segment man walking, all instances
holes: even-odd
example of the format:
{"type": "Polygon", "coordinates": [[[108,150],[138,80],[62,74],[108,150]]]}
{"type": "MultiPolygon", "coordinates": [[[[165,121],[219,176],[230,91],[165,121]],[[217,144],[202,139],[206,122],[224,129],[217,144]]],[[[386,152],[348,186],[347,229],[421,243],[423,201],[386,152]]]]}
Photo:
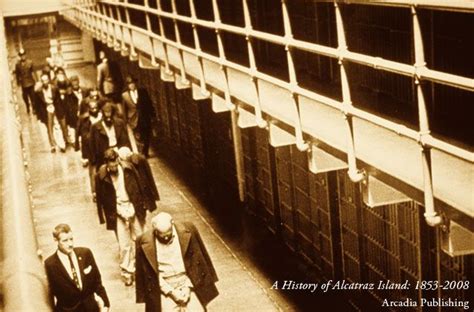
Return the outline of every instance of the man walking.
{"type": "Polygon", "coordinates": [[[82,247],[74,248],[73,235],[70,226],[66,224],[59,224],[54,228],[53,235],[58,247],[57,251],[45,260],[45,267],[48,281],[51,293],[55,298],[55,302],[54,311],[92,312],[109,311],[110,303],[106,292],[101,280],[101,275],[97,266],[93,255],[90,249],[82,247]]]}
{"type": "Polygon", "coordinates": [[[181,223],[175,222],[168,213],[162,212],[152,218],[152,230],[146,232],[136,241],[136,303],[145,303],[146,312],[190,311],[194,312],[204,311],[207,304],[219,294],[215,284],[218,279],[215,270],[198,231],[193,224],[187,222],[181,223]]]}
{"type": "Polygon", "coordinates": [[[131,147],[125,123],[120,118],[115,118],[116,108],[110,100],[105,100],[105,103],[102,107],[102,120],[92,125],[90,135],[90,144],[91,152],[89,160],[98,169],[104,162],[104,152],[109,148],[115,148],[117,149],[123,146],[131,147]]]}
{"type": "MultiPolygon", "coordinates": [[[[59,96],[59,92],[57,88],[51,82],[48,73],[43,73],[40,78],[41,80],[41,89],[36,91],[37,99],[37,113],[38,119],[46,125],[47,129],[48,137],[52,153],[56,152],[57,145],[54,136],[54,126],[55,110],[58,105],[59,96]]],[[[64,152],[65,148],[60,151],[64,152]]]]}
{"type": "MultiPolygon", "coordinates": [[[[132,285],[135,271],[135,248],[134,243],[137,237],[142,234],[145,222],[146,213],[144,201],[147,199],[144,195],[138,173],[131,163],[124,161],[119,161],[118,153],[113,149],[108,149],[104,155],[105,164],[100,167],[96,175],[96,183],[97,203],[99,218],[105,213],[105,221],[108,230],[115,230],[119,246],[121,275],[126,286],[132,285]]],[[[100,223],[104,223],[102,218],[100,223]]]]}
{"type": "Polygon", "coordinates": [[[99,58],[101,62],[97,67],[97,85],[102,95],[110,98],[116,100],[115,97],[116,88],[115,84],[110,67],[108,59],[103,51],[99,51],[99,58]]]}
{"type": "Polygon", "coordinates": [[[36,108],[34,100],[34,88],[36,80],[36,75],[34,71],[33,64],[31,60],[26,58],[26,53],[24,49],[20,49],[19,52],[20,61],[16,64],[15,68],[15,72],[18,86],[20,86],[22,90],[22,96],[25,103],[28,115],[30,112],[30,106],[32,109],[34,114],[36,114],[36,108]]]}
{"type": "Polygon", "coordinates": [[[129,76],[125,79],[127,90],[122,95],[122,99],[125,117],[127,123],[133,132],[135,139],[141,146],[140,152],[146,157],[148,157],[148,153],[151,133],[151,122],[154,111],[152,102],[146,89],[144,88],[138,88],[136,80],[133,77],[129,76]]]}

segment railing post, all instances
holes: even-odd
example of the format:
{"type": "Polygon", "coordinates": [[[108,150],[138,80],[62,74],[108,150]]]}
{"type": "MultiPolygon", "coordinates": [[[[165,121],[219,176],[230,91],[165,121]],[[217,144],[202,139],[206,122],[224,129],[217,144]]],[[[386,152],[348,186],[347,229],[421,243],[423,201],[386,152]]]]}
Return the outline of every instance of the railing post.
{"type": "Polygon", "coordinates": [[[424,55],[422,36],[416,10],[412,5],[411,10],[413,18],[415,66],[415,82],[417,94],[418,111],[419,119],[419,142],[421,150],[421,156],[424,187],[424,201],[425,211],[424,215],[427,223],[431,226],[436,226],[442,224],[443,220],[442,218],[435,209],[434,200],[432,175],[431,156],[431,148],[425,144],[424,137],[430,134],[428,115],[425,99],[420,80],[420,73],[426,66],[424,55]]]}
{"type": "Polygon", "coordinates": [[[342,111],[347,127],[346,135],[347,141],[347,160],[349,168],[348,170],[348,174],[351,180],[356,183],[360,182],[365,178],[365,173],[357,168],[357,164],[355,152],[355,142],[353,126],[353,117],[351,114],[352,108],[352,104],[348,80],[344,64],[344,54],[347,50],[347,46],[346,42],[343,22],[340,8],[336,1],[334,3],[335,9],[337,34],[339,57],[340,72],[341,76],[342,95],[343,99],[342,104],[342,111]]]}

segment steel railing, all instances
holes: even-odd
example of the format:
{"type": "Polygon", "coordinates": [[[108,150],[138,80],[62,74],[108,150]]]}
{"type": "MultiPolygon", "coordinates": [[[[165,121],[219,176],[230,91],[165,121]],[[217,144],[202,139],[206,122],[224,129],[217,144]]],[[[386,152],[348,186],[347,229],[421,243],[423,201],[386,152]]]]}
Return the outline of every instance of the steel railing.
{"type": "Polygon", "coordinates": [[[0,11],[0,77],[2,77],[0,87],[1,149],[2,156],[1,160],[3,185],[2,194],[2,210],[1,215],[3,242],[3,257],[2,288],[5,311],[51,311],[46,275],[39,254],[32,213],[27,177],[25,170],[26,165],[22,143],[19,117],[15,112],[15,103],[8,66],[6,36],[3,16],[0,11]]]}
{"type": "MultiPolygon", "coordinates": [[[[285,0],[281,1],[283,17],[284,32],[282,36],[267,33],[253,29],[247,0],[242,0],[245,25],[241,27],[225,24],[220,20],[218,0],[211,1],[215,20],[202,20],[196,16],[194,0],[189,0],[190,16],[178,15],[176,8],[176,0],[171,0],[172,12],[164,11],[159,0],[156,8],[150,7],[148,1],[144,0],[143,5],[132,4],[127,1],[100,0],[102,1],[69,1],[69,6],[74,9],[66,13],[73,22],[95,34],[96,38],[114,46],[120,50],[128,50],[132,59],[137,57],[136,36],[140,34],[150,39],[151,47],[148,51],[155,66],[160,67],[155,50],[156,45],[160,45],[165,55],[160,59],[166,73],[171,73],[169,51],[171,47],[179,52],[177,68],[183,83],[187,82],[183,52],[196,56],[199,66],[199,80],[202,93],[207,94],[203,60],[218,64],[224,80],[224,93],[226,105],[231,109],[235,109],[230,99],[228,71],[233,70],[245,74],[251,78],[254,96],[253,103],[257,125],[264,128],[268,124],[262,117],[262,108],[258,81],[263,81],[287,91],[290,96],[296,115],[291,125],[295,130],[296,146],[304,152],[308,147],[303,131],[299,99],[305,97],[339,111],[346,125],[345,131],[347,160],[351,179],[356,182],[364,179],[364,172],[356,167],[356,146],[352,119],[357,118],[410,140],[420,147],[423,186],[420,187],[424,194],[425,215],[429,224],[436,225],[441,221],[434,207],[431,148],[448,154],[471,166],[474,161],[474,153],[433,137],[430,132],[423,90],[420,86],[421,81],[429,81],[469,91],[474,93],[474,79],[431,69],[426,66],[423,53],[423,43],[417,14],[420,8],[435,8],[459,11],[474,12],[473,1],[366,1],[365,5],[405,6],[411,9],[412,17],[415,64],[406,64],[368,55],[352,52],[346,44],[344,24],[339,6],[346,1],[333,1],[335,10],[338,44],[336,48],[298,40],[293,38],[288,8],[289,2],[285,0]],[[353,106],[351,100],[350,85],[345,66],[349,62],[356,63],[373,68],[413,78],[416,86],[420,131],[410,129],[404,125],[393,122],[353,106]],[[293,60],[295,48],[338,60],[341,76],[342,102],[297,85],[298,79],[293,60]],[[288,63],[289,83],[257,70],[254,49],[253,38],[284,46],[288,63]],[[222,31],[230,32],[246,38],[249,63],[248,67],[230,61],[226,58],[221,36],[222,31]],[[219,55],[215,56],[200,50],[200,39],[196,26],[215,30],[218,46],[219,55]],[[194,49],[181,43],[178,21],[193,26],[194,49]],[[146,17],[146,29],[131,24],[129,10],[141,11],[146,17]],[[163,19],[172,20],[177,40],[171,40],[164,35],[163,19]],[[160,27],[160,34],[153,33],[149,16],[156,16],[160,27]],[[102,12],[98,4],[107,4],[110,12],[102,12]],[[126,12],[124,22],[119,8],[126,12]],[[112,8],[116,9],[117,20],[112,14],[112,8]]],[[[463,207],[468,211],[473,207],[463,207]]]]}

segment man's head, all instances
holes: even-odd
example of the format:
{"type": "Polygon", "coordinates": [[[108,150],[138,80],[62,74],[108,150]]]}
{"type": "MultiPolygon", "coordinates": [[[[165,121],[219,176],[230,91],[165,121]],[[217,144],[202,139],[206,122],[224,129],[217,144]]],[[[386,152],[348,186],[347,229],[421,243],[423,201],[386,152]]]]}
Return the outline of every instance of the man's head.
{"type": "Polygon", "coordinates": [[[92,99],[99,100],[99,92],[98,88],[94,88],[90,91],[89,96],[92,99]]]}
{"type": "Polygon", "coordinates": [[[43,72],[41,75],[40,79],[43,86],[44,87],[46,88],[49,84],[50,82],[50,78],[48,73],[43,72]]]}
{"type": "Polygon", "coordinates": [[[80,81],[78,76],[76,75],[74,75],[70,77],[70,82],[73,90],[78,90],[80,87],[80,81]]]}
{"type": "Polygon", "coordinates": [[[97,117],[99,113],[99,108],[98,101],[94,99],[92,99],[88,101],[89,114],[94,117],[97,117]]]}
{"type": "Polygon", "coordinates": [[[105,59],[106,61],[106,55],[104,51],[100,51],[99,54],[99,59],[103,62],[105,59]]]}
{"type": "Polygon", "coordinates": [[[103,120],[107,127],[111,127],[113,124],[113,119],[115,112],[115,107],[111,100],[105,100],[105,103],[102,108],[103,120]]]}
{"type": "Polygon", "coordinates": [[[69,84],[65,81],[58,81],[57,83],[57,87],[61,96],[62,94],[63,96],[67,94],[67,91],[69,87],[69,84]]]}
{"type": "Polygon", "coordinates": [[[163,244],[170,244],[174,238],[173,231],[173,226],[174,222],[171,215],[165,212],[159,212],[156,216],[152,218],[151,222],[154,234],[157,240],[163,244]]]}
{"type": "Polygon", "coordinates": [[[133,91],[137,89],[136,83],[136,79],[135,78],[131,76],[127,76],[125,81],[127,86],[128,90],[133,91]]]}
{"type": "Polygon", "coordinates": [[[132,152],[129,147],[123,146],[118,149],[118,154],[120,159],[123,160],[128,160],[128,159],[132,154],[132,152]]]}
{"type": "Polygon", "coordinates": [[[118,175],[119,158],[118,154],[114,149],[110,148],[104,152],[104,163],[105,161],[107,171],[112,175],[118,175]]]}
{"type": "Polygon", "coordinates": [[[25,61],[26,59],[26,51],[24,49],[20,49],[18,53],[19,56],[22,61],[25,61]]]}
{"type": "Polygon", "coordinates": [[[65,82],[67,79],[65,72],[66,71],[62,68],[58,68],[56,71],[56,78],[58,82],[65,82]]]}
{"type": "Polygon", "coordinates": [[[54,229],[52,233],[53,235],[54,240],[57,242],[59,251],[65,254],[69,254],[73,251],[74,245],[73,235],[70,226],[67,224],[58,224],[54,229]]]}

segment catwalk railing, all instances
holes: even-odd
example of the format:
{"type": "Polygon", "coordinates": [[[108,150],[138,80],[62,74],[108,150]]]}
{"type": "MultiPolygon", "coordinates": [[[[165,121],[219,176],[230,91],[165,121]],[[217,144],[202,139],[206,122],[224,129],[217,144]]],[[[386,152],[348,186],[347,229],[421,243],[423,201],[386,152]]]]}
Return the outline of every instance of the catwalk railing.
{"type": "Polygon", "coordinates": [[[2,291],[4,304],[3,311],[51,311],[45,272],[39,256],[38,247],[34,226],[28,187],[24,149],[22,145],[19,117],[15,112],[16,102],[12,89],[7,56],[7,50],[4,20],[0,11],[0,77],[2,77],[0,87],[1,147],[2,185],[2,209],[1,214],[3,269],[1,273],[2,291]]]}
{"type": "Polygon", "coordinates": [[[474,212],[471,187],[474,153],[431,136],[424,92],[420,85],[423,80],[474,92],[474,79],[431,69],[426,66],[423,50],[423,43],[417,13],[420,8],[474,12],[472,1],[379,1],[363,2],[368,5],[401,6],[411,8],[415,64],[406,64],[350,51],[345,38],[345,24],[341,16],[340,4],[348,1],[334,1],[337,33],[337,48],[298,40],[293,37],[288,8],[292,1],[281,0],[284,35],[276,35],[253,29],[248,0],[242,0],[245,25],[240,27],[223,23],[220,18],[219,1],[212,0],[213,20],[201,19],[196,15],[195,0],[189,0],[190,16],[178,14],[176,0],[171,0],[171,10],[163,10],[161,0],[151,2],[143,0],[142,4],[133,4],[126,1],[80,1],[64,1],[71,8],[63,12],[65,17],[83,30],[91,32],[97,39],[134,60],[148,58],[148,68],[160,69],[162,80],[174,81],[178,88],[192,87],[196,99],[219,98],[228,110],[236,110],[240,116],[252,114],[251,126],[268,127],[271,135],[273,129],[279,129],[275,124],[284,124],[289,131],[293,142],[302,151],[311,151],[315,145],[340,158],[342,154],[349,167],[348,174],[354,182],[365,181],[368,172],[377,172],[378,177],[425,206],[425,218],[430,225],[442,224],[441,209],[445,213],[453,212],[452,207],[468,216],[467,228],[474,229],[472,219],[474,212]],[[413,78],[417,95],[419,131],[380,117],[353,106],[346,66],[349,62],[413,78]],[[338,60],[341,78],[342,102],[300,86],[294,64],[294,51],[297,49],[338,60]],[[257,70],[254,39],[284,46],[288,63],[289,83],[257,70]],[[227,59],[222,37],[223,31],[246,37],[249,66],[244,66],[227,59]],[[218,48],[218,57],[201,50],[202,43],[197,27],[214,30],[218,48]],[[189,25],[192,29],[194,48],[182,44],[179,23],[189,25]],[[146,25],[142,27],[131,24],[131,11],[143,13],[146,25]],[[173,40],[165,36],[164,20],[172,21],[176,35],[173,40]],[[152,23],[152,17],[158,22],[159,34],[152,23]]]}

